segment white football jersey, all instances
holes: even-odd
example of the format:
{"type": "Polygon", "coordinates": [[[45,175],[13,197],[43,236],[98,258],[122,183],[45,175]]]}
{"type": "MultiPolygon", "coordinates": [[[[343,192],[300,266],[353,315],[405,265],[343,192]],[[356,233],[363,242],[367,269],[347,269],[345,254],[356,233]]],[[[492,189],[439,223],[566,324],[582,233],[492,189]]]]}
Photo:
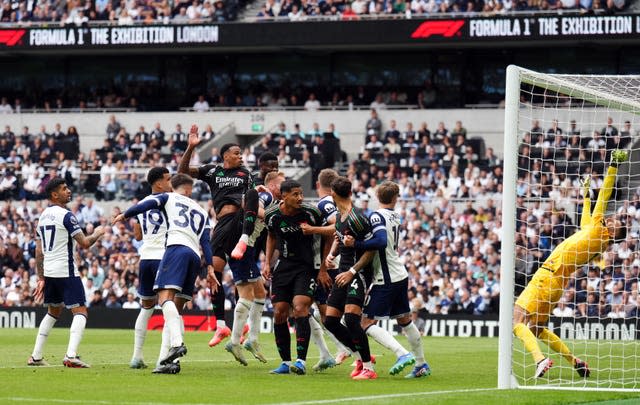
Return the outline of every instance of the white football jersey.
{"type": "Polygon", "coordinates": [[[74,254],[76,247],[76,242],[72,237],[82,231],[77,219],[69,210],[56,205],[52,205],[45,209],[40,216],[36,232],[37,236],[41,243],[44,259],[44,276],[53,278],[78,277],[79,273],[74,258],[74,254]]]}
{"type": "Polygon", "coordinates": [[[373,260],[374,273],[372,284],[379,285],[392,283],[400,281],[408,277],[408,273],[397,252],[400,223],[400,216],[394,211],[389,209],[381,208],[371,214],[369,218],[372,228],[372,235],[382,229],[386,230],[387,236],[387,243],[385,248],[378,251],[373,260]]]}
{"type": "MultiPolygon", "coordinates": [[[[265,220],[257,217],[254,228],[254,232],[251,234],[247,243],[248,246],[254,246],[256,241],[260,236],[262,232],[266,227],[265,220]]],[[[270,192],[259,192],[259,204],[265,211],[272,206],[278,202],[273,196],[270,192]]]]}
{"type": "Polygon", "coordinates": [[[210,232],[211,228],[208,213],[195,201],[188,197],[172,192],[149,196],[150,200],[155,200],[158,208],[164,207],[167,218],[168,227],[167,234],[166,246],[177,245],[187,246],[200,256],[200,239],[204,232],[210,232]]]}
{"type": "Polygon", "coordinates": [[[337,215],[337,210],[332,196],[329,195],[324,197],[318,201],[317,206],[320,211],[323,218],[323,226],[327,225],[330,219],[337,215]]]}
{"type": "MultiPolygon", "coordinates": [[[[143,239],[143,243],[139,250],[140,260],[161,260],[164,254],[167,235],[167,219],[163,209],[152,209],[136,216],[142,230],[143,239]]],[[[141,201],[144,201],[154,196],[150,195],[141,201]]]]}

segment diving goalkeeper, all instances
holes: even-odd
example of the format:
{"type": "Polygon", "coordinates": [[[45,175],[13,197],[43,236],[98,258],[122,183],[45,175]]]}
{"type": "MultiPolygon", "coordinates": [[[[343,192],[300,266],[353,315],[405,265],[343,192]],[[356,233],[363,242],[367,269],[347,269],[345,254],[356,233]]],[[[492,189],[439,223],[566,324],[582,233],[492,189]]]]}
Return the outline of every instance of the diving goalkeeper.
{"type": "Polygon", "coordinates": [[[580,224],[580,230],[568,238],[555,248],[535,274],[515,303],[513,318],[513,332],[523,343],[525,348],[532,356],[537,365],[535,377],[542,377],[553,364],[551,359],[543,355],[536,337],[541,340],[571,363],[581,377],[586,378],[591,374],[587,363],[574,356],[569,349],[559,337],[546,327],[549,315],[561,297],[571,275],[582,266],[587,264],[605,251],[613,240],[623,240],[626,236],[626,226],[614,216],[604,217],[615,182],[619,164],[626,161],[628,157],[627,152],[615,149],[611,156],[611,163],[608,169],[593,212],[590,212],[591,204],[589,194],[589,177],[584,181],[584,204],[580,224]]]}

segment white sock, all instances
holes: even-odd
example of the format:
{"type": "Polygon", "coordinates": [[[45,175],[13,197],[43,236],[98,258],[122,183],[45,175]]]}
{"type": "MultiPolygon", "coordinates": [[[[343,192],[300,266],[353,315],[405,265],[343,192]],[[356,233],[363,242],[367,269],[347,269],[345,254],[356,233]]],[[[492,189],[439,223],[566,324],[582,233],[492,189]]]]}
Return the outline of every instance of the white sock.
{"type": "Polygon", "coordinates": [[[77,356],[77,349],[82,338],[84,330],[86,325],[87,319],[84,314],[75,314],[70,328],[70,337],[67,352],[68,357],[72,358],[77,356]]]}
{"type": "Polygon", "coordinates": [[[165,323],[162,332],[162,338],[160,351],[157,364],[158,366],[160,361],[161,360],[167,357],[169,349],[170,349],[170,338],[169,329],[166,322],[165,323]]]}
{"type": "Polygon", "coordinates": [[[250,236],[246,234],[242,234],[240,238],[240,241],[244,242],[245,244],[248,243],[249,237],[250,236]]]}
{"type": "Polygon", "coordinates": [[[234,312],[234,319],[232,332],[231,339],[231,343],[235,345],[240,343],[241,338],[243,329],[249,316],[249,313],[252,303],[251,301],[244,298],[240,298],[237,302],[234,312]]]}
{"type": "Polygon", "coordinates": [[[363,368],[368,369],[373,371],[374,369],[374,367],[371,361],[367,362],[363,362],[363,368]]]}
{"type": "Polygon", "coordinates": [[[419,331],[413,322],[410,322],[409,324],[402,327],[407,336],[408,341],[412,349],[413,354],[416,358],[416,364],[420,365],[425,363],[424,353],[422,339],[421,335],[419,331]]]}
{"type": "Polygon", "coordinates": [[[301,363],[306,366],[306,360],[298,359],[296,361],[301,363]]]}
{"type": "Polygon", "coordinates": [[[394,353],[398,357],[409,353],[389,332],[374,324],[366,329],[366,334],[372,338],[381,345],[394,353]]]}
{"type": "Polygon", "coordinates": [[[264,307],[265,303],[264,299],[259,300],[253,300],[249,313],[249,327],[250,325],[249,334],[249,341],[254,342],[258,342],[261,326],[261,320],[264,307]]]}
{"type": "Polygon", "coordinates": [[[32,353],[32,359],[39,360],[43,358],[43,350],[47,340],[50,331],[58,319],[47,313],[41,322],[39,326],[38,333],[35,344],[34,349],[32,353]]]}
{"type": "Polygon", "coordinates": [[[223,328],[226,327],[226,323],[224,319],[217,319],[216,321],[216,325],[217,329],[223,328]]]}
{"type": "Polygon", "coordinates": [[[134,350],[132,358],[135,359],[143,359],[143,348],[147,332],[147,328],[148,322],[153,313],[154,309],[152,308],[147,309],[142,307],[135,322],[134,337],[134,350]]]}
{"type": "Polygon", "coordinates": [[[309,317],[309,321],[311,332],[311,339],[313,343],[317,346],[320,352],[320,359],[323,360],[333,358],[328,348],[323,334],[323,330],[322,326],[318,322],[314,316],[309,317]]]}
{"type": "Polygon", "coordinates": [[[171,347],[177,347],[183,344],[181,329],[181,325],[180,316],[178,311],[173,301],[167,300],[162,305],[162,309],[165,322],[167,325],[169,330],[170,344],[171,347]]]}

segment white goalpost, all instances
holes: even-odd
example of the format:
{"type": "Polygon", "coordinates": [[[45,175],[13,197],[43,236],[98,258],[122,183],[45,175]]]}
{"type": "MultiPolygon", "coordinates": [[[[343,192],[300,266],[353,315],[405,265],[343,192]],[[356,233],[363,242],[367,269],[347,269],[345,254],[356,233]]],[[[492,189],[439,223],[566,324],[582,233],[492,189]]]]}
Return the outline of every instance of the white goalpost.
{"type": "Polygon", "coordinates": [[[640,300],[639,295],[640,247],[640,126],[640,76],[544,74],[509,65],[506,80],[502,217],[501,275],[498,388],[625,390],[640,390],[640,300]],[[627,236],[614,240],[604,252],[588,252],[589,263],[575,263],[575,272],[548,270],[560,280],[562,291],[537,308],[548,308],[548,313],[536,313],[547,332],[536,339],[542,356],[554,363],[541,377],[535,378],[537,366],[535,357],[513,333],[513,314],[515,302],[537,270],[544,266],[553,267],[553,259],[546,260],[558,245],[579,230],[585,205],[583,180],[589,178],[590,213],[594,210],[602,186],[614,150],[626,150],[629,160],[618,165],[615,187],[608,202],[605,217],[614,216],[626,226],[627,236]],[[588,364],[590,375],[585,379],[575,358],[588,364]],[[557,336],[561,342],[551,339],[549,335],[557,336]]]}

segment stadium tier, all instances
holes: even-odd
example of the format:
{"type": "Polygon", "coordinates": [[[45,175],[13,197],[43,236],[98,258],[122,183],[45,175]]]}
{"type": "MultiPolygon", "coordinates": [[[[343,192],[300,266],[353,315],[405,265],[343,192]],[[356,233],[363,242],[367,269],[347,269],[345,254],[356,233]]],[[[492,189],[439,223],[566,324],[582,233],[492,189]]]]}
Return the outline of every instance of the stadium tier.
{"type": "MultiPolygon", "coordinates": [[[[558,389],[633,391],[616,398],[637,397],[639,357],[640,197],[638,190],[638,76],[640,69],[640,18],[637,3],[620,0],[438,1],[163,1],[5,2],[0,8],[0,119],[0,327],[39,328],[30,357],[22,343],[22,366],[43,368],[25,378],[42,379],[51,360],[72,368],[86,368],[93,362],[100,378],[116,368],[144,369],[153,362],[142,354],[146,339],[162,344],[153,372],[200,381],[200,372],[239,366],[247,374],[221,373],[233,383],[253,374],[345,374],[344,364],[354,362],[350,380],[330,394],[325,389],[286,399],[290,403],[367,400],[398,403],[433,395],[448,403],[570,402],[614,398],[605,393],[561,393],[558,389]],[[117,341],[108,356],[100,357],[91,334],[97,328],[129,328],[133,356],[117,341]],[[351,379],[389,382],[370,396],[352,390],[351,379]],[[393,378],[419,379],[437,374],[417,390],[393,378]],[[66,353],[53,327],[69,327],[66,353]],[[438,383],[445,369],[456,386],[438,383]],[[225,358],[202,358],[205,350],[225,358]],[[498,369],[486,364],[497,356],[498,369]]],[[[270,383],[264,398],[219,393],[192,402],[266,403],[286,401],[278,385],[270,383]]],[[[47,402],[19,389],[16,394],[0,394],[0,402],[47,402]]],[[[116,393],[104,403],[140,402],[116,393]]],[[[21,376],[13,353],[5,360],[21,376]]],[[[52,400],[64,402],[68,397],[46,391],[52,400]]],[[[295,388],[316,384],[312,375],[295,388]]]]}

